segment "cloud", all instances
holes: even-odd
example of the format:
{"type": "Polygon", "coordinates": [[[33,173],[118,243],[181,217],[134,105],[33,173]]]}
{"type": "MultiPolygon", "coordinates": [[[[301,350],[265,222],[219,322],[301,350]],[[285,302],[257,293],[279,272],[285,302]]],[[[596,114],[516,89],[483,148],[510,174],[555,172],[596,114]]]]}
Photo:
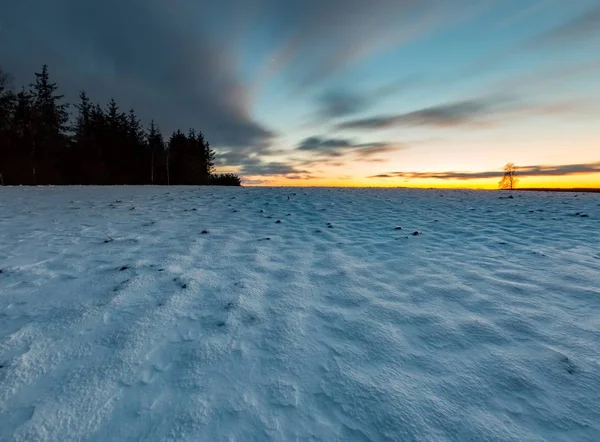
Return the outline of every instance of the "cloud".
{"type": "MultiPolygon", "coordinates": [[[[437,0],[336,0],[307,0],[300,2],[288,2],[277,0],[263,0],[261,12],[264,22],[277,22],[280,26],[275,38],[282,43],[271,52],[263,68],[259,84],[263,84],[276,74],[283,73],[300,91],[330,77],[337,72],[371,56],[400,46],[423,36],[455,25],[461,18],[475,10],[480,11],[471,1],[459,0],[451,4],[437,0]]],[[[485,0],[475,0],[479,4],[485,4],[485,0]]]]}
{"type": "Polygon", "coordinates": [[[523,99],[513,98],[507,95],[498,94],[494,97],[462,101],[434,106],[396,115],[385,115],[347,121],[336,125],[337,130],[380,130],[398,127],[427,126],[437,128],[462,127],[488,127],[502,122],[530,117],[571,116],[588,116],[598,111],[598,105],[590,102],[577,101],[530,102],[523,99]]]}
{"type": "Polygon", "coordinates": [[[400,150],[402,147],[389,145],[385,143],[373,143],[365,145],[357,145],[358,149],[354,150],[354,153],[359,157],[363,158],[368,158],[382,154],[388,153],[400,150]]]}
{"type": "Polygon", "coordinates": [[[310,172],[306,170],[301,170],[292,164],[284,162],[271,162],[254,161],[250,162],[245,162],[239,171],[244,175],[255,176],[290,175],[307,174],[310,172]]]}
{"type": "Polygon", "coordinates": [[[483,113],[487,111],[491,108],[492,104],[483,100],[471,100],[434,106],[406,113],[395,115],[380,116],[343,122],[337,125],[337,129],[385,129],[398,126],[413,126],[424,125],[440,127],[444,127],[473,124],[476,119],[483,113]]]}
{"type": "Polygon", "coordinates": [[[270,130],[254,120],[250,114],[249,100],[243,84],[236,76],[236,60],[231,50],[218,40],[209,36],[202,20],[203,5],[179,0],[168,2],[156,0],[112,0],[100,1],[62,0],[32,0],[25,2],[1,2],[0,7],[0,54],[6,69],[14,73],[18,84],[28,84],[32,79],[34,70],[47,62],[52,76],[69,99],[73,100],[82,88],[94,99],[103,102],[114,96],[123,108],[135,107],[143,120],[156,119],[165,131],[181,128],[196,127],[204,131],[208,139],[216,146],[238,147],[265,143],[275,135],[270,130]]]}
{"type": "Polygon", "coordinates": [[[319,157],[308,160],[312,163],[321,161],[322,157],[336,158],[349,155],[351,154],[363,159],[370,158],[384,153],[388,153],[402,149],[404,146],[398,144],[387,142],[381,142],[359,143],[352,139],[344,138],[327,138],[316,136],[306,138],[299,143],[296,149],[298,151],[312,152],[319,157]]]}
{"type": "Polygon", "coordinates": [[[343,139],[324,138],[316,136],[306,138],[300,142],[297,148],[298,150],[319,151],[323,152],[334,151],[341,149],[350,147],[354,147],[352,141],[348,139],[343,139]]]}
{"type": "MultiPolygon", "coordinates": [[[[563,165],[537,165],[533,166],[517,167],[517,176],[522,177],[547,176],[561,176],[585,174],[593,174],[600,173],[600,162],[563,165]]],[[[394,178],[417,179],[466,180],[492,178],[501,178],[505,172],[500,171],[468,172],[392,172],[371,176],[368,178],[394,178]]]]}
{"type": "Polygon", "coordinates": [[[528,47],[534,47],[542,45],[552,45],[576,42],[580,42],[590,37],[596,37],[600,36],[600,6],[595,6],[565,23],[561,25],[544,32],[530,40],[525,46],[528,47]]]}
{"type": "Polygon", "coordinates": [[[316,96],[315,102],[317,110],[315,115],[318,121],[333,119],[353,115],[367,110],[386,98],[409,86],[413,85],[420,80],[420,76],[412,75],[374,89],[360,91],[352,89],[336,87],[328,88],[316,96]]]}
{"type": "Polygon", "coordinates": [[[537,2],[532,4],[528,7],[519,10],[515,13],[501,20],[498,25],[501,27],[505,27],[510,26],[525,19],[538,13],[544,9],[550,6],[550,2],[547,0],[540,0],[537,2]]]}
{"type": "Polygon", "coordinates": [[[355,92],[347,90],[329,90],[317,97],[317,118],[336,118],[355,114],[361,112],[370,105],[367,98],[355,92]]]}

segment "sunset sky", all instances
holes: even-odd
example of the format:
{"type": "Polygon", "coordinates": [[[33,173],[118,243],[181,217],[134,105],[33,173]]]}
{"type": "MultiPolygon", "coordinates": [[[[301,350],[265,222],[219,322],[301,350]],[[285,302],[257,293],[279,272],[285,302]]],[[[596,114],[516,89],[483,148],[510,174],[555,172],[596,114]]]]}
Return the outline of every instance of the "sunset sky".
{"type": "Polygon", "coordinates": [[[177,127],[201,129],[219,153],[219,170],[241,173],[246,185],[406,186],[495,188],[505,162],[516,163],[522,187],[600,187],[600,0],[304,0],[223,0],[216,2],[185,0],[109,0],[105,1],[67,0],[26,0],[0,3],[0,66],[12,74],[16,86],[32,82],[33,72],[46,62],[69,102],[84,88],[94,100],[104,102],[114,96],[124,110],[133,106],[144,120],[157,119],[166,134],[177,127]]]}

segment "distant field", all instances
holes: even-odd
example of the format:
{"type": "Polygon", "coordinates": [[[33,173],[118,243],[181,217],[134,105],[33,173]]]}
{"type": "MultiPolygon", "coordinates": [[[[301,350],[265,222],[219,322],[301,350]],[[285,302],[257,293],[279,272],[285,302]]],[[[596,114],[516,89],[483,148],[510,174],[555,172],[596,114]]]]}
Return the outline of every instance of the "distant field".
{"type": "Polygon", "coordinates": [[[156,441],[175,440],[232,441],[303,440],[348,441],[600,441],[600,199],[594,194],[512,192],[510,198],[501,192],[448,190],[160,187],[0,187],[0,441],[156,441]]]}
{"type": "Polygon", "coordinates": [[[571,189],[551,188],[520,188],[516,191],[529,191],[552,192],[570,192],[591,193],[600,193],[600,188],[575,188],[571,189]]]}

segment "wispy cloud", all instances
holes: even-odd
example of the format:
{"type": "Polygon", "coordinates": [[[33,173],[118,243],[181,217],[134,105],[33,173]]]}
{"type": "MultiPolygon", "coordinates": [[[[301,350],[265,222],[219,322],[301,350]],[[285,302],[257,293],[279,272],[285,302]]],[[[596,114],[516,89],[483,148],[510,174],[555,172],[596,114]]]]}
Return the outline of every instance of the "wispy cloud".
{"type": "Polygon", "coordinates": [[[543,45],[552,45],[575,42],[580,42],[591,37],[595,38],[600,37],[600,6],[596,6],[588,10],[569,21],[559,26],[544,32],[527,42],[525,48],[534,48],[543,45]]]}
{"type": "Polygon", "coordinates": [[[420,78],[415,75],[405,77],[379,87],[368,90],[360,90],[336,87],[329,88],[317,95],[315,100],[316,110],[315,116],[318,121],[335,119],[352,115],[366,111],[373,107],[383,100],[414,84],[418,83],[420,78]]]}
{"type": "Polygon", "coordinates": [[[510,26],[525,19],[530,17],[551,5],[551,0],[539,0],[535,3],[534,3],[528,7],[519,10],[505,18],[500,21],[499,26],[504,27],[510,26]]]}
{"type": "Polygon", "coordinates": [[[442,127],[454,126],[472,124],[479,118],[481,114],[489,110],[493,104],[484,100],[471,100],[434,106],[406,113],[395,115],[379,116],[368,118],[349,121],[338,124],[337,128],[341,130],[346,129],[385,129],[398,126],[411,126],[424,125],[442,127]]]}
{"type": "Polygon", "coordinates": [[[328,138],[315,136],[304,139],[300,142],[296,149],[298,151],[312,152],[320,157],[340,157],[351,154],[355,155],[361,158],[368,158],[402,149],[405,147],[396,143],[386,142],[359,143],[352,139],[344,138],[328,138]]]}
{"type": "Polygon", "coordinates": [[[435,128],[465,127],[476,128],[485,128],[505,122],[526,117],[533,118],[540,117],[578,115],[588,115],[598,111],[599,106],[594,103],[579,101],[563,101],[529,102],[523,99],[511,98],[507,95],[499,95],[493,97],[462,101],[434,106],[396,115],[386,115],[348,121],[337,124],[335,129],[342,130],[382,130],[396,127],[427,126],[435,128]]]}
{"type": "Polygon", "coordinates": [[[240,171],[243,175],[256,176],[273,176],[306,174],[310,171],[298,169],[295,165],[284,162],[271,162],[253,161],[251,162],[247,161],[241,167],[240,171]]]}
{"type": "MultiPolygon", "coordinates": [[[[311,0],[295,3],[272,0],[264,0],[266,15],[265,20],[273,19],[285,25],[278,37],[282,43],[271,55],[263,68],[259,83],[263,83],[277,73],[286,73],[290,82],[294,83],[299,91],[315,84],[361,60],[388,49],[397,47],[414,39],[455,23],[458,9],[437,0],[380,0],[376,2],[369,0],[311,0]]],[[[467,10],[468,1],[460,0],[467,10]]]]}
{"type": "MultiPolygon", "coordinates": [[[[600,173],[600,162],[590,163],[562,165],[541,165],[517,167],[517,175],[523,177],[546,176],[563,176],[585,174],[593,174],[600,173]]],[[[392,172],[371,176],[368,178],[394,178],[417,179],[465,180],[492,178],[500,178],[505,173],[501,170],[493,171],[471,172],[456,172],[452,171],[446,172],[392,172]]]]}

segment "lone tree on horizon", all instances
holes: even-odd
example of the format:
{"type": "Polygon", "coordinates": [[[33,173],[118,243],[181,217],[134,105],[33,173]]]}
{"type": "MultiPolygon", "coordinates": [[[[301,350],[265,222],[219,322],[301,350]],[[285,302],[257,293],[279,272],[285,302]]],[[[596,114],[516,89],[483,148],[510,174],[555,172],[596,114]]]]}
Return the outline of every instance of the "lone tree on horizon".
{"type": "Polygon", "coordinates": [[[512,163],[507,163],[504,168],[504,174],[502,178],[499,183],[499,188],[502,190],[512,190],[516,187],[518,180],[516,176],[516,166],[512,163]]]}

